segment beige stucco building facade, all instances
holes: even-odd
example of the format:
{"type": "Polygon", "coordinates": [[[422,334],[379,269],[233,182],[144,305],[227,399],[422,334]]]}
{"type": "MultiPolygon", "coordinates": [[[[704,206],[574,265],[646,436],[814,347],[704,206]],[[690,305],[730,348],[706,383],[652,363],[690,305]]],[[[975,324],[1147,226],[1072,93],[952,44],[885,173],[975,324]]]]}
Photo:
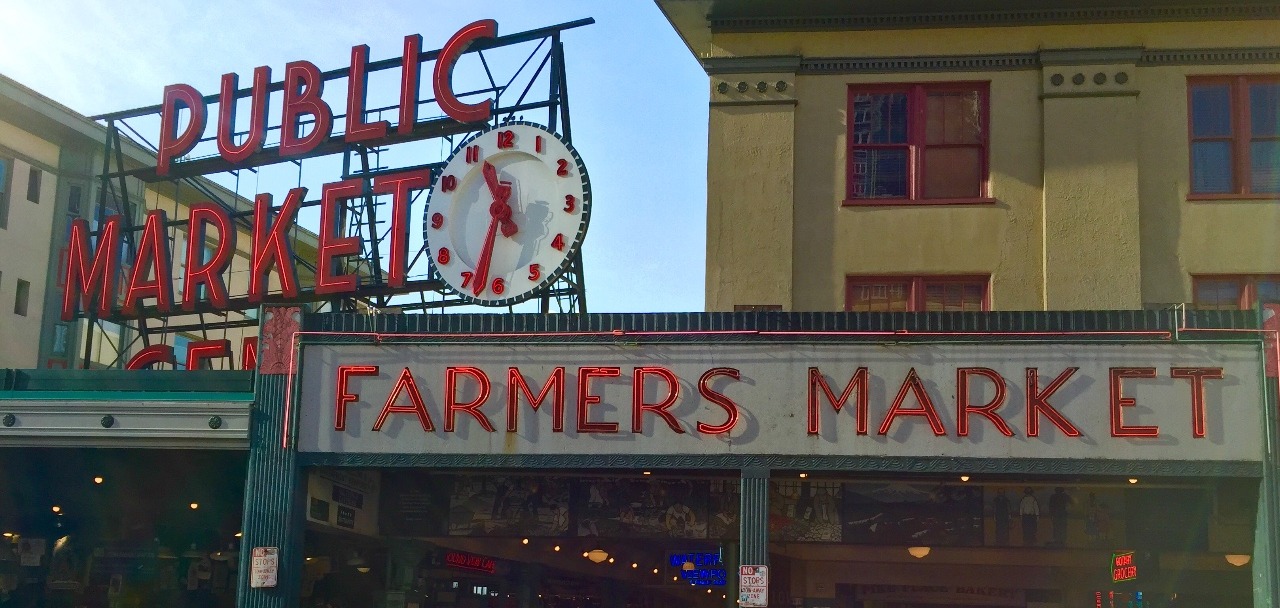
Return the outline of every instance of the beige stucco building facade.
{"type": "Polygon", "coordinates": [[[658,4],[708,73],[709,122],[706,308],[712,312],[764,306],[796,311],[980,309],[999,310],[1131,309],[1189,303],[1212,307],[1268,301],[1280,267],[1280,194],[1276,179],[1280,158],[1274,143],[1275,75],[1280,74],[1276,6],[1238,6],[1111,8],[1057,2],[1029,9],[1007,2],[966,13],[947,3],[869,3],[862,11],[813,3],[658,0],[658,4]],[[908,134],[900,139],[908,196],[851,196],[865,177],[850,155],[888,155],[860,142],[879,125],[863,129],[859,108],[881,102],[887,90],[906,98],[908,134]],[[911,90],[923,90],[930,104],[956,89],[972,95],[973,165],[955,164],[940,180],[978,170],[975,195],[930,197],[927,189],[946,190],[945,184],[919,177],[929,161],[941,168],[949,142],[932,133],[944,111],[914,105],[911,90]],[[977,294],[943,301],[920,292],[956,277],[977,294]],[[1193,139],[1229,114],[1229,130],[1201,143],[1193,160],[1193,139]],[[1190,94],[1196,86],[1230,101],[1230,106],[1190,94]],[[1251,108],[1252,132],[1241,133],[1251,108]],[[1192,106],[1205,108],[1196,123],[1192,106]]]}
{"type": "MultiPolygon", "coordinates": [[[[210,193],[239,211],[251,210],[254,202],[208,179],[196,178],[196,184],[150,183],[127,177],[124,186],[130,205],[125,204],[116,179],[104,198],[100,198],[103,149],[109,133],[104,126],[10,79],[0,78],[0,204],[0,367],[17,369],[79,367],[87,356],[91,367],[120,367],[145,346],[133,321],[63,321],[60,317],[70,221],[85,218],[96,230],[99,207],[106,203],[104,215],[132,211],[134,225],[140,226],[147,211],[164,210],[170,222],[187,220],[190,205],[210,200],[210,193]]],[[[256,311],[232,312],[219,315],[174,314],[163,320],[151,319],[147,343],[174,345],[179,367],[184,364],[186,343],[203,340],[230,340],[231,356],[210,362],[215,369],[241,369],[246,339],[252,342],[257,336],[256,311]],[[244,326],[210,329],[205,324],[241,320],[244,326]]],[[[247,228],[240,227],[235,254],[224,279],[230,294],[247,293],[252,237],[247,228]]],[[[185,224],[168,228],[175,294],[181,295],[188,235],[185,224]]],[[[120,149],[126,169],[155,165],[154,153],[125,138],[120,149]]],[[[313,256],[317,242],[315,234],[299,229],[293,246],[300,255],[313,256]]],[[[268,293],[279,293],[279,276],[270,273],[268,293]]],[[[118,305],[122,301],[127,277],[117,278],[118,305]]],[[[299,280],[310,282],[314,278],[306,268],[299,268],[299,280]]]]}

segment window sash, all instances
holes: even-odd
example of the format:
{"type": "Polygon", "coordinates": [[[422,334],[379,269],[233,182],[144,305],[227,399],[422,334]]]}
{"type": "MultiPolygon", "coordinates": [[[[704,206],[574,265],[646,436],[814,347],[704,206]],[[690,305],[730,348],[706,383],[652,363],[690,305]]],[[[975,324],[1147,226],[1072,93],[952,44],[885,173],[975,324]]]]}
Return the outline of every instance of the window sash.
{"type": "Polygon", "coordinates": [[[1189,153],[1188,163],[1190,175],[1189,191],[1191,195],[1280,195],[1280,167],[1269,166],[1264,159],[1254,159],[1254,148],[1280,148],[1280,134],[1253,134],[1251,85],[1280,83],[1280,75],[1250,76],[1227,76],[1193,77],[1188,79],[1187,96],[1187,110],[1189,153]],[[1227,111],[1230,134],[1197,135],[1195,108],[1196,93],[1214,87],[1226,86],[1228,93],[1227,111]],[[1208,164],[1214,159],[1207,157],[1197,157],[1197,150],[1208,150],[1207,144],[1227,144],[1228,157],[1227,166],[1230,172],[1229,186],[1214,187],[1217,183],[1207,178],[1214,167],[1208,164]],[[1276,187],[1261,185],[1260,178],[1276,187]],[[1258,169],[1266,170],[1266,174],[1258,175],[1258,169]]]}
{"type": "Polygon", "coordinates": [[[850,85],[848,93],[848,112],[846,176],[846,197],[850,202],[867,203],[906,202],[945,202],[951,200],[983,199],[989,196],[989,129],[989,83],[985,82],[943,83],[888,85],[850,85]],[[907,143],[860,143],[855,136],[856,118],[855,102],[860,95],[885,95],[894,93],[907,95],[907,143]],[[974,141],[928,143],[928,101],[930,94],[942,94],[947,93],[977,95],[979,128],[974,141]],[[934,149],[976,149],[978,158],[976,192],[959,195],[930,196],[926,189],[928,170],[925,156],[934,149]],[[906,149],[906,165],[905,196],[888,195],[879,197],[866,191],[875,176],[867,173],[860,163],[868,154],[887,149],[906,149]]]}
{"type": "Polygon", "coordinates": [[[1192,307],[1202,310],[1251,310],[1257,308],[1260,299],[1265,303],[1280,303],[1280,275],[1201,275],[1192,277],[1193,289],[1192,307]],[[1209,299],[1205,298],[1209,295],[1216,296],[1209,299]]]}
{"type": "Polygon", "coordinates": [[[851,275],[846,278],[846,295],[845,310],[856,312],[915,312],[938,311],[990,311],[990,276],[972,275],[953,276],[943,275],[913,276],[891,275],[877,276],[851,275]]]}

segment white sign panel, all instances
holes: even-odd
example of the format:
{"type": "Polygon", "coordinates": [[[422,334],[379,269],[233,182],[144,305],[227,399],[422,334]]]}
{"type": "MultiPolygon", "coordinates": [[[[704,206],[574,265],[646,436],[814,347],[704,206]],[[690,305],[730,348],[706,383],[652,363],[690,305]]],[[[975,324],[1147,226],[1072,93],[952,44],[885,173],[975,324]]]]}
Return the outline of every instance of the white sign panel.
{"type": "Polygon", "coordinates": [[[744,608],[765,608],[768,603],[768,567],[761,565],[740,566],[739,589],[739,603],[744,608]]]}
{"type": "Polygon", "coordinates": [[[252,588],[274,587],[277,585],[279,560],[277,547],[253,547],[251,557],[251,578],[250,582],[252,588]]]}
{"type": "Polygon", "coordinates": [[[378,345],[313,345],[303,348],[300,397],[294,405],[299,422],[298,447],[305,452],[476,454],[529,454],[750,455],[1117,459],[1258,461],[1262,455],[1261,352],[1256,346],[1225,344],[924,344],[722,342],[649,344],[529,343],[378,345]]]}

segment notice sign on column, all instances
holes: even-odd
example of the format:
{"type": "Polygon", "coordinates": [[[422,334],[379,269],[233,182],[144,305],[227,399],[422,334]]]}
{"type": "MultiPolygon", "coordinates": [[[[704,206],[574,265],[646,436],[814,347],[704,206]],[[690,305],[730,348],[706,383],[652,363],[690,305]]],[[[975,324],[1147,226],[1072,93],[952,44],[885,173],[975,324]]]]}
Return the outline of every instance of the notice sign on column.
{"type": "Polygon", "coordinates": [[[277,586],[279,560],[277,547],[256,547],[252,549],[251,562],[251,588],[273,587],[277,586]]]}
{"type": "Polygon", "coordinates": [[[761,565],[740,566],[739,589],[740,594],[739,601],[742,608],[766,608],[768,601],[768,567],[761,565]]]}

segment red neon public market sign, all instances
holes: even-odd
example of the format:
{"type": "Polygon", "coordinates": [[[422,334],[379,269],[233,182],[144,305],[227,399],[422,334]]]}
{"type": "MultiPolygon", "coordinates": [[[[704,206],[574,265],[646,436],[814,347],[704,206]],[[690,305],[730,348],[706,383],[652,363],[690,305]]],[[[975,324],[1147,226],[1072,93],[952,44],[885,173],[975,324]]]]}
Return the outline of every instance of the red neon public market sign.
{"type": "MultiPolygon", "coordinates": [[[[228,210],[209,201],[190,206],[183,287],[175,300],[172,262],[165,230],[167,218],[163,210],[149,211],[137,239],[136,259],[122,286],[115,285],[121,262],[123,229],[121,215],[109,216],[102,221],[95,248],[87,219],[73,219],[64,270],[66,282],[61,319],[73,320],[78,310],[92,310],[101,317],[136,314],[144,298],[154,301],[157,312],[194,311],[204,298],[218,310],[229,307],[224,275],[236,250],[237,231],[228,210]],[[113,309],[120,286],[125,296],[120,310],[113,309]],[[205,242],[214,243],[213,255],[204,254],[205,242]]],[[[291,188],[281,206],[273,210],[271,194],[256,195],[252,224],[248,304],[259,304],[265,299],[270,272],[277,273],[283,298],[296,298],[300,290],[288,236],[308,188],[291,188]]],[[[304,156],[331,138],[335,111],[321,98],[325,77],[312,62],[295,60],[284,67],[280,158],[304,156]],[[303,123],[311,123],[310,131],[303,135],[303,123]]],[[[337,274],[334,260],[359,253],[361,243],[357,237],[340,236],[339,216],[343,201],[364,195],[362,179],[350,179],[322,185],[315,294],[355,293],[358,283],[356,274],[337,274]]],[[[254,70],[250,104],[251,120],[247,136],[238,144],[233,142],[238,76],[232,72],[222,77],[216,140],[220,157],[235,167],[262,150],[267,130],[268,103],[272,86],[270,67],[262,66],[254,70]]],[[[204,133],[208,114],[204,97],[191,85],[175,84],[164,88],[156,176],[169,176],[172,161],[190,152],[204,133]],[[189,116],[186,126],[179,129],[178,114],[184,108],[189,116]]],[[[497,37],[497,21],[483,20],[464,26],[438,52],[432,76],[434,98],[446,116],[462,123],[483,123],[492,117],[492,99],[469,105],[458,100],[451,86],[452,67],[467,47],[477,40],[497,37]]],[[[391,248],[387,281],[390,287],[404,287],[407,275],[408,206],[412,192],[430,187],[432,174],[425,168],[382,175],[372,180],[372,193],[392,195],[391,248]]],[[[364,121],[369,49],[365,44],[352,47],[348,79],[344,142],[375,142],[390,135],[389,121],[364,121]]],[[[414,34],[404,39],[397,134],[412,133],[417,119],[422,36],[414,34]]]]}

